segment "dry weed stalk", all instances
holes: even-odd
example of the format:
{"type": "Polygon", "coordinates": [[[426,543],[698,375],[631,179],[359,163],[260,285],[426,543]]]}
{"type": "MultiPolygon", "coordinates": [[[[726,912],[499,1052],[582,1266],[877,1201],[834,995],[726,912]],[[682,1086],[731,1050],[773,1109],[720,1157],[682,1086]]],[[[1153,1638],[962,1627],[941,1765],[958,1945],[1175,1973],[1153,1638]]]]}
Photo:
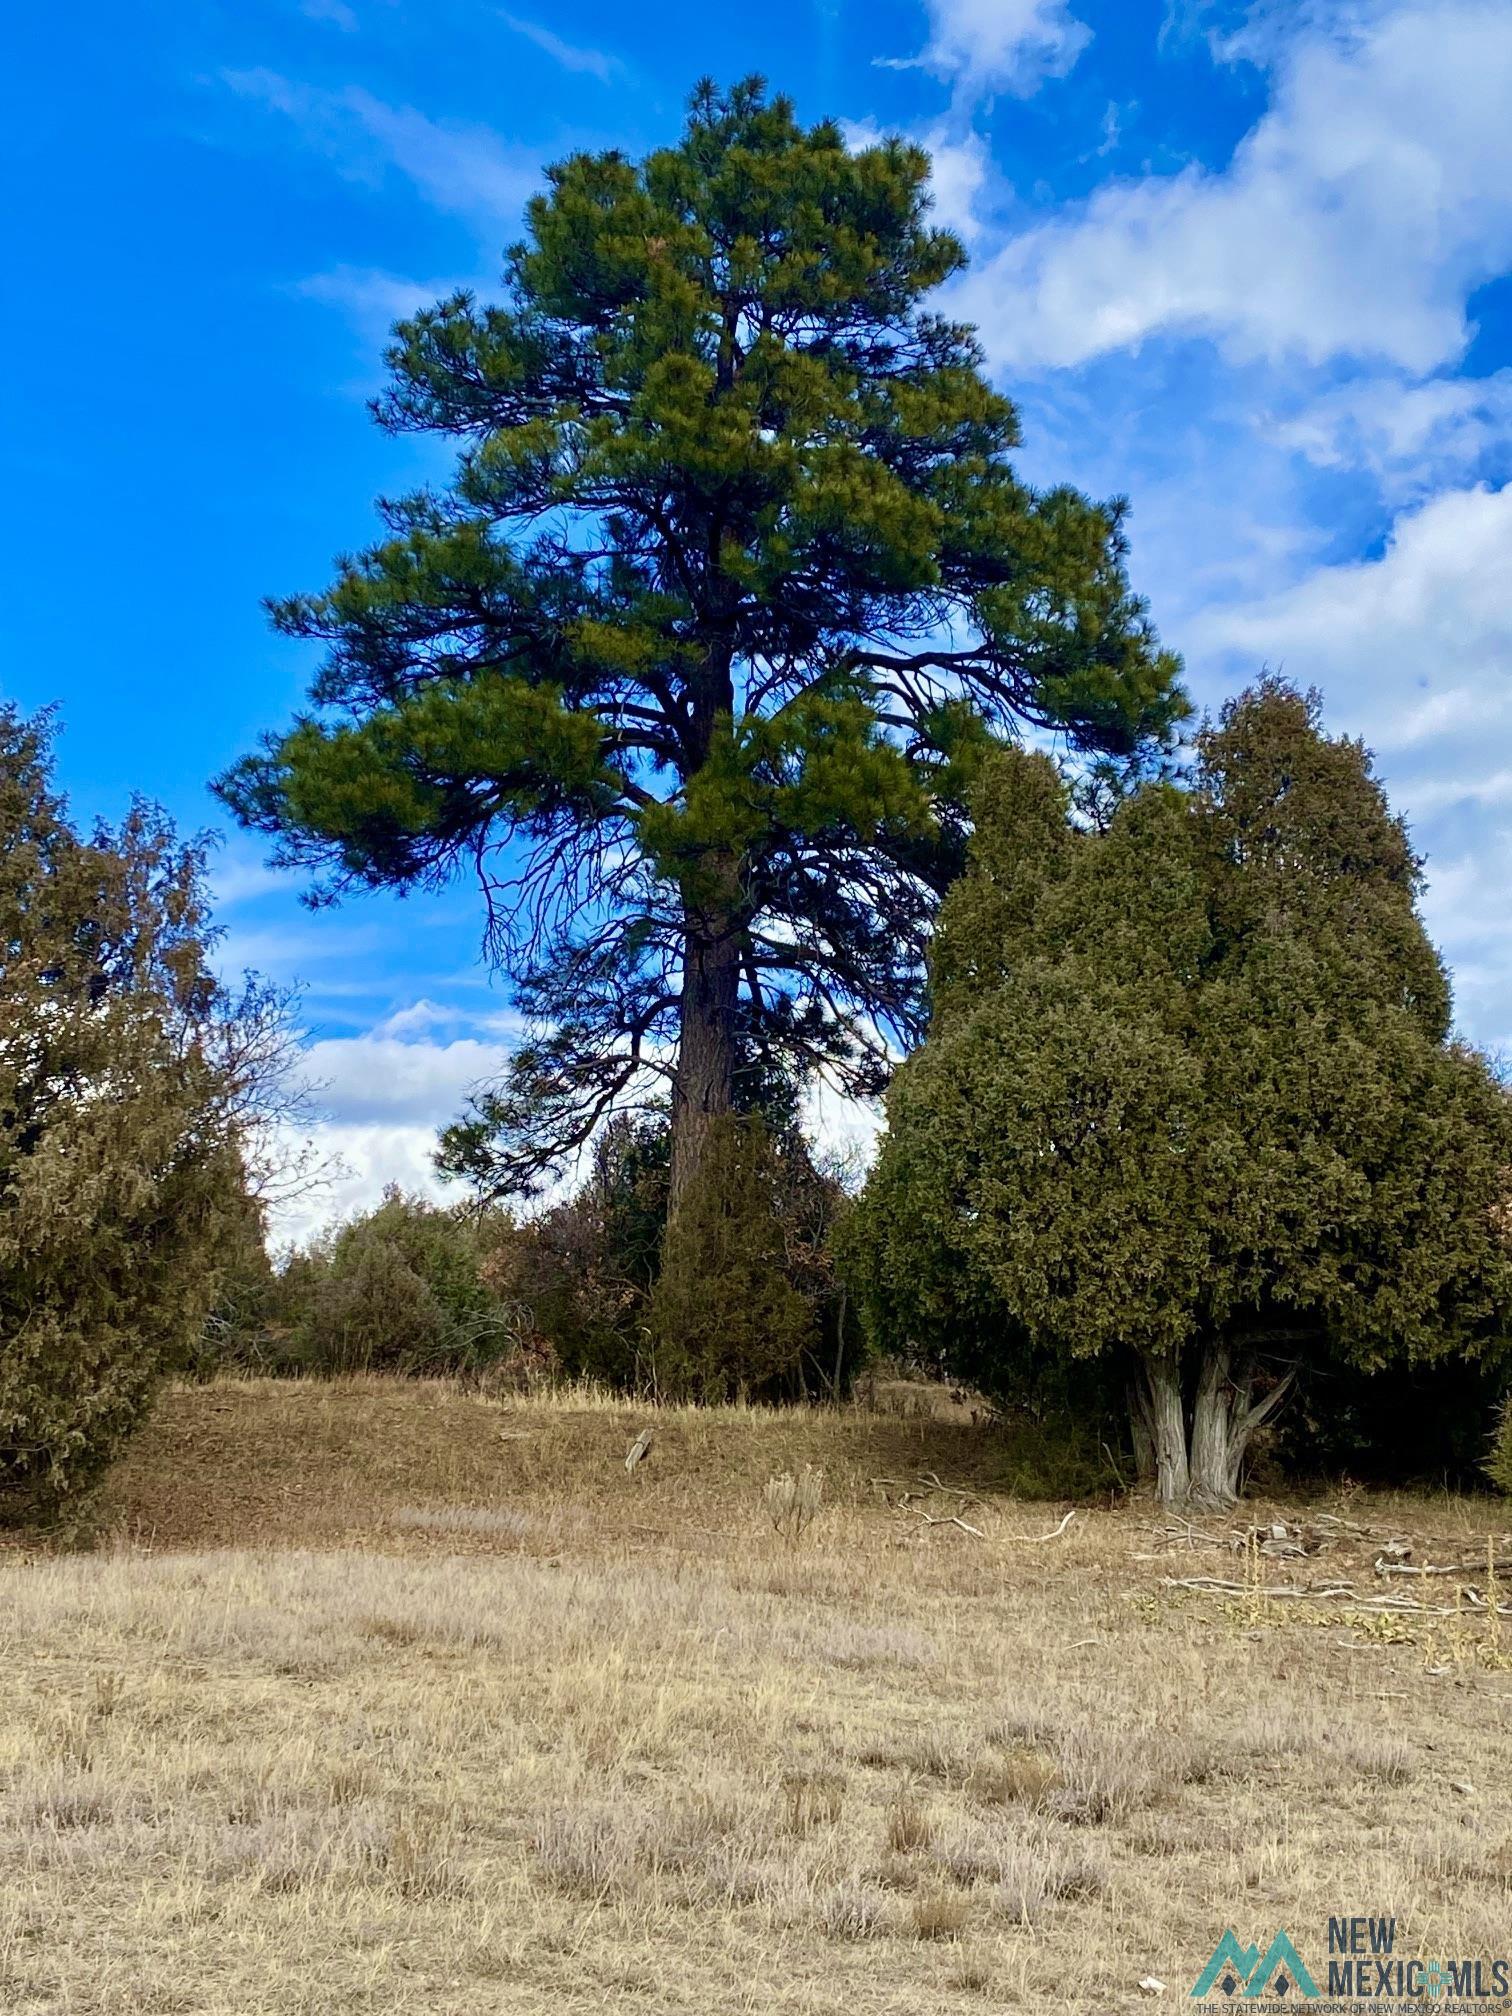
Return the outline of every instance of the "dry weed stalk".
{"type": "Polygon", "coordinates": [[[764,1510],[774,1529],[789,1545],[796,1545],[811,1527],[822,1506],[824,1487],[824,1471],[806,1462],[797,1474],[786,1472],[769,1479],[764,1488],[762,1499],[764,1510]]]}

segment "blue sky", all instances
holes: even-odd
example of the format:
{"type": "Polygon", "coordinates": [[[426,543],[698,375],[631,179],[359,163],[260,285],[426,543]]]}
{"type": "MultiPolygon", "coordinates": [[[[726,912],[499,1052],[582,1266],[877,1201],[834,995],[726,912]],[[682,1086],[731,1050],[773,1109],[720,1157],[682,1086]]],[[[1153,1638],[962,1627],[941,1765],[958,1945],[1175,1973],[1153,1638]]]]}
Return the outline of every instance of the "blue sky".
{"type": "MultiPolygon", "coordinates": [[[[1463,1028],[1495,1047],[1512,1040],[1512,593],[1512,8],[1503,0],[1322,0],[1271,7],[1171,0],[778,0],[757,8],[486,5],[473,0],[174,0],[174,4],[26,10],[12,27],[0,147],[11,192],[2,533],[8,694],[62,707],[62,773],[79,812],[117,813],[133,789],[161,799],[185,825],[223,824],[205,782],[298,703],[310,661],[265,628],[261,597],[324,583],[332,554],[366,540],[374,494],[410,486],[431,450],[381,437],[365,414],[391,319],[460,282],[489,290],[541,163],[583,145],[641,150],[672,135],[694,78],[763,71],[810,115],[919,136],[935,149],[937,204],[973,253],[953,306],[979,323],[993,374],[1022,404],[1026,473],[1132,498],[1133,574],[1206,705],[1269,664],[1324,690],[1331,726],[1364,735],[1429,861],[1428,920],[1453,967],[1463,1028]]],[[[405,904],[371,898],[311,917],[244,838],[230,837],[217,872],[229,961],[305,982],[312,1074],[325,1085],[326,1138],[352,1172],[321,1208],[347,1207],[390,1177],[423,1182],[432,1134],[511,1041],[509,1003],[478,968],[478,909],[467,891],[405,904]]]]}

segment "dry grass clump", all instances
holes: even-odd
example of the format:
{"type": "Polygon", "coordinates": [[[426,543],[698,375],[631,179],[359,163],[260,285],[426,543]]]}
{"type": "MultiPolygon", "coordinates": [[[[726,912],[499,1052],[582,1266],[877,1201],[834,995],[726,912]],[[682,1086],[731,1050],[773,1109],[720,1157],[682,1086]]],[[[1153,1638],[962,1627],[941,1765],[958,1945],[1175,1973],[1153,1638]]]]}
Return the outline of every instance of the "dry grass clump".
{"type": "Polygon", "coordinates": [[[922,1940],[957,1940],[962,1936],[970,1913],[968,1902],[959,1892],[940,1887],[920,1891],[912,1900],[909,1915],[915,1935],[922,1940]]]}
{"type": "Polygon", "coordinates": [[[87,1770],[62,1766],[33,1783],[19,1812],[22,1828],[59,1831],[68,1829],[101,1828],[113,1824],[119,1812],[119,1793],[87,1770]]]}
{"type": "Polygon", "coordinates": [[[601,1801],[553,1809],[538,1824],[531,1843],[538,1872],[567,1894],[601,1900],[659,1895],[668,1901],[785,1902],[796,1908],[804,1901],[805,1885],[776,1852],[774,1820],[767,1804],[754,1794],[702,1789],[664,1806],[601,1801]]]}
{"type": "Polygon", "coordinates": [[[1013,1756],[1053,1750],[1060,1736],[1063,1722],[1047,1711],[1018,1708],[996,1716],[984,1733],[984,1741],[989,1746],[1013,1756]]]}
{"type": "Polygon", "coordinates": [[[570,1895],[598,1898],[631,1888],[646,1860],[646,1828],[641,1816],[621,1806],[603,1805],[558,1809],[548,1814],[538,1826],[531,1845],[541,1873],[570,1895]]]}
{"type": "Polygon", "coordinates": [[[894,1853],[902,1855],[912,1854],[928,1846],[934,1837],[935,1823],[928,1809],[909,1788],[903,1788],[887,1810],[885,1832],[886,1843],[894,1853]]]}
{"type": "Polygon", "coordinates": [[[1022,1750],[999,1759],[983,1759],[973,1766],[966,1780],[965,1791],[974,1803],[985,1806],[1024,1805],[1035,1808],[1044,1807],[1063,1783],[1061,1767],[1054,1758],[1039,1752],[1022,1750]]]}
{"type": "Polygon", "coordinates": [[[1125,1819],[1139,1808],[1173,1798],[1184,1785],[1201,1784],[1212,1774],[1213,1760],[1207,1744],[1165,1728],[1118,1729],[1100,1723],[1071,1730],[1062,1740],[1057,1778],[1042,1800],[1048,1812],[1069,1823],[1098,1826],[1125,1819]]]}
{"type": "Polygon", "coordinates": [[[993,1889],[997,1908],[1017,1923],[1038,1924],[1046,1906],[1057,1901],[1099,1897],[1109,1886],[1111,1865],[1105,1848],[1099,1840],[1073,1837],[1045,1823],[1027,1825],[1001,1814],[989,1822],[976,1818],[955,1822],[932,1842],[931,1860],[959,1889],[993,1889]]]}
{"type": "Polygon", "coordinates": [[[782,1782],[786,1808],[785,1824],[788,1832],[804,1836],[819,1827],[836,1825],[844,1809],[846,1780],[834,1771],[810,1771],[786,1776],[782,1782]]]}
{"type": "Polygon", "coordinates": [[[880,1937],[891,1921],[891,1905],[885,1890],[861,1877],[854,1876],[826,1891],[816,1902],[817,1921],[827,1938],[849,1942],[880,1937]]]}
{"type": "Polygon", "coordinates": [[[947,1785],[963,1784],[972,1770],[972,1757],[964,1745],[931,1727],[915,1735],[902,1747],[899,1760],[912,1775],[947,1785]]]}
{"type": "Polygon", "coordinates": [[[1398,1733],[1367,1728],[1341,1727],[1324,1709],[1300,1710],[1293,1704],[1269,1704],[1247,1715],[1233,1731],[1226,1752],[1214,1760],[1214,1775],[1244,1776],[1258,1760],[1278,1764],[1327,1754],[1339,1776],[1387,1785],[1406,1784],[1417,1766],[1412,1747],[1398,1733]]]}
{"type": "Polygon", "coordinates": [[[1111,1858],[1104,1844],[1084,1841],[1063,1844],[1043,1835],[1016,1839],[1006,1846],[997,1863],[996,1907],[1013,1922],[1029,1925],[1040,1924],[1048,1906],[1097,1898],[1109,1889],[1112,1878],[1111,1858]]]}
{"type": "Polygon", "coordinates": [[[1488,1843],[1482,1828],[1464,1819],[1458,1822],[1440,1821],[1416,1844],[1415,1859],[1418,1869],[1447,1884],[1477,1883],[1512,1891],[1512,1836],[1488,1843]]]}
{"type": "Polygon", "coordinates": [[[903,1627],[836,1624],[805,1633],[806,1654],[822,1664],[859,1670],[871,1667],[892,1667],[916,1671],[938,1664],[940,1653],[936,1641],[923,1632],[903,1627]]]}
{"type": "Polygon", "coordinates": [[[1414,1774],[1415,1762],[1412,1747],[1398,1736],[1365,1734],[1348,1736],[1340,1747],[1339,1763],[1342,1769],[1357,1778],[1381,1785],[1395,1786],[1406,1783],[1414,1774]]]}
{"type": "Polygon", "coordinates": [[[806,1462],[797,1473],[786,1472],[768,1479],[762,1494],[763,1509],[775,1532],[790,1545],[796,1545],[811,1528],[824,1502],[824,1471],[806,1462]]]}

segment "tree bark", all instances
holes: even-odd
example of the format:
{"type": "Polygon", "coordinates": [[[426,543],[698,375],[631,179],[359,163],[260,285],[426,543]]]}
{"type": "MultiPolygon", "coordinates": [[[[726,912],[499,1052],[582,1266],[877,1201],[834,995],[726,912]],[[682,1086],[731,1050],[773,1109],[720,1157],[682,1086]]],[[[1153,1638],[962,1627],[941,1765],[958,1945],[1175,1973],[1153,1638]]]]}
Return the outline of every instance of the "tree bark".
{"type": "Polygon", "coordinates": [[[1190,1491],[1187,1432],[1178,1361],[1173,1358],[1146,1357],[1142,1362],[1144,1389],[1142,1396],[1148,1411],[1146,1434],[1153,1447],[1157,1493],[1162,1504],[1184,1503],[1190,1491]]]}
{"type": "Polygon", "coordinates": [[[1157,1464],[1151,1412],[1147,1387],[1141,1378],[1129,1381],[1127,1392],[1136,1480],[1140,1484],[1155,1484],[1157,1476],[1157,1464]]]}
{"type": "Polygon", "coordinates": [[[1241,1410],[1248,1412],[1247,1387],[1242,1394],[1234,1380],[1231,1352],[1221,1345],[1208,1353],[1201,1363],[1193,1410],[1190,1467],[1191,1497],[1202,1506],[1222,1507],[1234,1502],[1238,1494],[1238,1475],[1248,1437],[1239,1428],[1241,1410]]]}
{"type": "Polygon", "coordinates": [[[1146,1357],[1128,1391],[1135,1457],[1141,1482],[1154,1478],[1160,1502],[1222,1509],[1237,1501],[1242,1464],[1256,1429],[1274,1412],[1290,1389],[1295,1372],[1288,1372],[1256,1403],[1253,1396],[1257,1367],[1250,1349],[1218,1342],[1202,1354],[1188,1423],[1178,1360],[1146,1357]]]}
{"type": "MultiPolygon", "coordinates": [[[[703,855],[691,880],[683,884],[683,977],[679,1016],[679,1049],[673,1085],[669,1220],[697,1180],[713,1123],[733,1110],[741,956],[739,863],[731,854],[715,850],[703,855]]],[[[710,760],[722,717],[734,719],[733,619],[729,611],[706,611],[710,643],[708,655],[691,687],[684,777],[689,783],[710,760]]]]}
{"type": "Polygon", "coordinates": [[[1290,1388],[1294,1374],[1289,1372],[1256,1404],[1253,1398],[1256,1370],[1253,1357],[1226,1344],[1214,1345],[1202,1362],[1193,1411],[1190,1469],[1190,1487],[1193,1500],[1201,1505],[1220,1508],[1233,1504],[1238,1497],[1241,1467],[1256,1428],[1276,1409],[1290,1388]]]}
{"type": "Polygon", "coordinates": [[[732,1111],[736,1052],[740,946],[738,926],[729,918],[713,925],[690,918],[686,928],[677,1067],[673,1091],[670,1185],[670,1211],[675,1212],[697,1178],[713,1122],[732,1111]]]}

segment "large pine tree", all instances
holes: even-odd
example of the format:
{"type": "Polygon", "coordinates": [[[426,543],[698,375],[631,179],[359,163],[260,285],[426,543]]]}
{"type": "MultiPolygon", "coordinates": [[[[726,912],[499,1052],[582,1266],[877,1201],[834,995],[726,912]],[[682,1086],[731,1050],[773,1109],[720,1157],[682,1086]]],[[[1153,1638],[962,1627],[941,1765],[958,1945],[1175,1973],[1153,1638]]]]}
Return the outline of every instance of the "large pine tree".
{"type": "Polygon", "coordinates": [[[960,863],[959,784],[980,741],[1032,724],[1060,731],[1071,749],[1128,756],[1161,742],[1184,711],[1176,677],[1124,575],[1123,506],[1025,485],[1009,465],[1019,432],[1013,405],[985,383],[973,333],[926,310],[926,297],[965,261],[958,241],[928,222],[928,156],[899,139],[850,153],[834,122],[806,129],[754,79],[723,95],[701,85],[681,139],[636,164],[617,152],[576,156],[549,170],[495,307],[461,294],[398,326],[381,423],[452,438],[460,452],[449,484],[382,506],[388,537],[341,567],[330,590],[277,605],[278,627],[329,647],[310,713],[223,779],[221,791],[243,821],[278,837],[282,858],[324,871],[323,891],[428,885],[475,872],[488,898],[489,944],[539,1033],[449,1143],[451,1163],[500,1188],[527,1188],[649,1082],[671,1081],[675,1197],[682,1195],[716,1116],[793,1089],[816,1066],[855,1093],[883,1082],[887,1047],[918,1028],[923,953],[935,900],[960,863]]]}

